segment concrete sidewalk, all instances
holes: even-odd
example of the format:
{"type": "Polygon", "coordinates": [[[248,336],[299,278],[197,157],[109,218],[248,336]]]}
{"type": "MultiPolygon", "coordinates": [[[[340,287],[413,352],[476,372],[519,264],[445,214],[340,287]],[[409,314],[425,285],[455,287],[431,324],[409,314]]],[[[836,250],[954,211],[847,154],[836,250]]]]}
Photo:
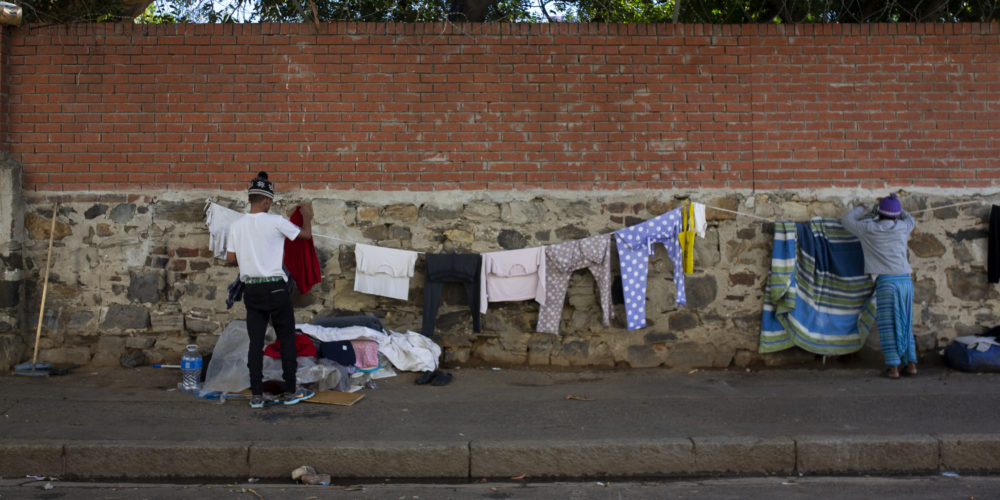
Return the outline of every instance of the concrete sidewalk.
{"type": "Polygon", "coordinates": [[[457,480],[510,477],[525,474],[533,478],[654,477],[729,474],[829,474],[958,471],[1000,472],[1000,375],[965,374],[940,368],[924,368],[918,377],[899,380],[878,378],[874,369],[675,372],[670,370],[560,371],[456,369],[454,382],[444,387],[416,386],[412,372],[379,381],[380,388],[364,390],[365,398],[351,407],[308,404],[252,410],[245,400],[214,401],[197,399],[175,391],[178,370],[142,368],[94,372],[83,368],[61,377],[0,376],[0,478],[31,474],[84,479],[208,478],[242,481],[249,477],[287,479],[294,468],[306,464],[334,477],[367,480],[422,478],[457,480]]]}

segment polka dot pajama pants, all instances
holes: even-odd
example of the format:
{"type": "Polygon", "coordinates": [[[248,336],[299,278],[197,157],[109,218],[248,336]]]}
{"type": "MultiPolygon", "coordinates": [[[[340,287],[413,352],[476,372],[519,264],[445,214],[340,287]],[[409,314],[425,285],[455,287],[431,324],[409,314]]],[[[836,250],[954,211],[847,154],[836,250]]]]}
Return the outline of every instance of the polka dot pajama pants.
{"type": "Polygon", "coordinates": [[[574,271],[585,268],[591,270],[599,289],[604,325],[608,326],[612,317],[611,300],[610,241],[607,235],[599,235],[583,239],[546,246],[546,294],[545,301],[540,307],[536,331],[544,333],[558,334],[561,315],[570,277],[574,271]]]}
{"type": "Polygon", "coordinates": [[[677,288],[676,303],[682,305],[686,303],[681,251],[678,235],[681,230],[681,212],[679,208],[639,224],[616,231],[615,236],[619,257],[625,304],[628,330],[636,330],[646,326],[645,304],[646,299],[648,266],[654,243],[663,243],[674,266],[674,281],[677,288]]]}

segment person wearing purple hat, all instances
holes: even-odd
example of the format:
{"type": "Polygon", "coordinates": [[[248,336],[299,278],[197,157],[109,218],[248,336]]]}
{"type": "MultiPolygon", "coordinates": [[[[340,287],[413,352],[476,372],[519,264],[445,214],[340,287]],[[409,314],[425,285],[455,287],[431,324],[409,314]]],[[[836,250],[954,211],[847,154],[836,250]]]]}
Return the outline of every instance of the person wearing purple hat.
{"type": "Polygon", "coordinates": [[[881,347],[885,360],[886,368],[882,375],[896,380],[902,375],[916,375],[916,350],[912,327],[913,282],[911,276],[912,270],[908,261],[908,238],[915,226],[915,219],[903,209],[896,193],[892,194],[878,200],[877,218],[867,216],[867,208],[862,203],[855,207],[841,218],[842,225],[860,240],[864,256],[865,272],[876,278],[877,321],[881,347]]]}
{"type": "Polygon", "coordinates": [[[268,213],[273,203],[274,187],[266,172],[259,172],[248,187],[249,212],[230,226],[227,242],[227,262],[239,266],[240,279],[244,285],[243,299],[246,310],[247,331],[250,338],[248,360],[251,390],[251,408],[264,407],[263,390],[263,354],[266,329],[269,322],[274,327],[281,350],[281,359],[284,382],[284,394],[280,401],[287,406],[312,397],[315,391],[297,386],[296,379],[297,368],[294,312],[287,283],[288,278],[282,268],[285,240],[306,239],[311,238],[312,204],[301,205],[303,224],[301,228],[282,216],[268,213]]]}

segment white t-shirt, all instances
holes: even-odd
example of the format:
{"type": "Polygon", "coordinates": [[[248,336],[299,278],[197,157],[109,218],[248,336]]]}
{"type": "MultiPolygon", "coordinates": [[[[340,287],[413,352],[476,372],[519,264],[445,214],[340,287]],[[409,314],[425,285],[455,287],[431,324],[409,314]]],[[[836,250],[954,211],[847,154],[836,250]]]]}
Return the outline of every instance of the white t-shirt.
{"type": "Polygon", "coordinates": [[[356,261],[356,273],[354,291],[404,300],[408,299],[409,282],[413,275],[418,254],[412,251],[373,246],[357,243],[355,247],[356,261]]]}
{"type": "Polygon", "coordinates": [[[241,278],[282,276],[287,282],[287,278],[282,269],[285,238],[295,240],[301,229],[283,217],[265,212],[251,214],[247,214],[230,225],[226,248],[228,252],[234,252],[237,256],[241,278]]]}

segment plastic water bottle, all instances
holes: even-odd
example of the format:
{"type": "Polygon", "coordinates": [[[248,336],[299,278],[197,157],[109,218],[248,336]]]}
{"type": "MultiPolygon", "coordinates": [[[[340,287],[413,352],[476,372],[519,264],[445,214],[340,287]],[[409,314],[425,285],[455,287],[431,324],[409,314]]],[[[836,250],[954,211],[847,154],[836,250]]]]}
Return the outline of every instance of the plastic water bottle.
{"type": "Polygon", "coordinates": [[[197,344],[189,344],[187,349],[183,354],[181,360],[181,369],[182,375],[181,390],[186,393],[193,394],[198,394],[201,388],[202,358],[199,352],[197,344]]]}

